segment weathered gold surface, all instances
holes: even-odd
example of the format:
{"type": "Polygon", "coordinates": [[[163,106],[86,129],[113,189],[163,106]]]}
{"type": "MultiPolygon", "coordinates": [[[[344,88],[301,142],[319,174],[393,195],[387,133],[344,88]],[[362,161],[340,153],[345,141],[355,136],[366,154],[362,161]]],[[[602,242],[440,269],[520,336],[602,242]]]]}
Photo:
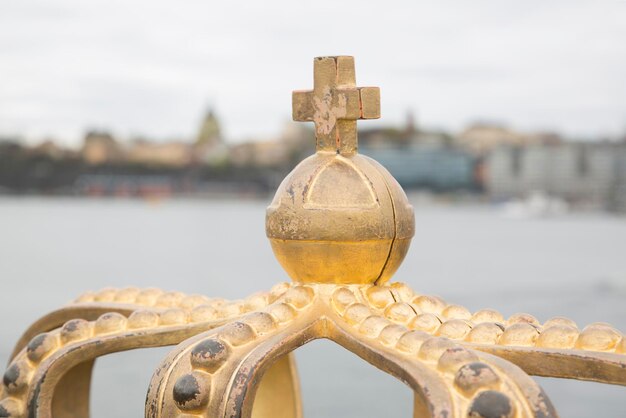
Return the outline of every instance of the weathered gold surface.
{"type": "Polygon", "coordinates": [[[335,57],[322,57],[314,59],[314,89],[310,91],[297,91],[293,93],[293,119],[299,121],[314,121],[318,152],[298,165],[281,184],[267,212],[266,231],[277,259],[294,281],[313,283],[382,283],[388,280],[398,268],[407,252],[414,233],[413,211],[402,189],[386,169],[371,159],[357,154],[357,119],[371,119],[380,117],[380,93],[377,87],[356,88],[353,57],[335,57]]]}
{"type": "Polygon", "coordinates": [[[542,324],[529,314],[518,314],[506,319],[492,309],[472,313],[461,306],[447,303],[440,298],[415,293],[406,285],[395,282],[387,285],[279,284],[269,292],[254,295],[234,302],[146,289],[136,295],[151,293],[157,297],[118,302],[118,296],[129,290],[107,290],[83,297],[67,311],[89,313],[106,307],[112,311],[92,320],[77,318],[60,325],[50,322],[37,331],[55,327],[32,338],[26,347],[20,347],[4,375],[0,416],[21,417],[88,417],[89,380],[94,359],[100,356],[129,349],[179,344],[157,369],[149,388],[146,417],[301,417],[301,403],[293,359],[285,356],[298,347],[316,338],[327,338],[347,348],[371,364],[397,377],[415,390],[415,416],[452,417],[481,416],[469,412],[488,407],[510,411],[510,417],[546,417],[557,416],[549,400],[539,386],[525,374],[572,378],[626,385],[626,345],[624,335],[605,324],[592,324],[580,330],[572,321],[557,317],[542,324]],[[129,311],[119,314],[121,306],[129,311]]]}
{"type": "MultiPolygon", "coordinates": [[[[292,351],[314,339],[327,338],[408,385],[414,391],[414,417],[461,418],[467,417],[546,418],[558,416],[547,396],[529,374],[626,385],[626,337],[606,323],[593,323],[581,329],[568,318],[556,317],[542,323],[530,314],[515,314],[508,318],[490,309],[475,312],[433,296],[418,294],[401,282],[385,283],[403,259],[413,233],[413,214],[400,187],[379,164],[356,154],[356,142],[347,148],[336,141],[337,151],[327,151],[329,120],[352,122],[359,115],[354,104],[357,99],[361,116],[375,117],[378,113],[378,93],[368,89],[354,94],[353,62],[349,57],[316,59],[315,91],[294,94],[294,116],[323,125],[323,135],[318,135],[318,153],[303,162],[281,186],[268,212],[267,231],[276,255],[295,282],[276,284],[271,290],[234,301],[153,289],[105,289],[79,297],[75,302],[36,321],[18,342],[0,388],[0,417],[76,418],[89,416],[89,386],[96,357],[137,348],[176,345],[154,372],[146,402],[145,417],[302,418],[302,410],[298,378],[292,351]],[[334,114],[317,116],[309,100],[327,100],[334,114]]],[[[335,138],[351,139],[349,126],[335,129],[335,138]]]]}

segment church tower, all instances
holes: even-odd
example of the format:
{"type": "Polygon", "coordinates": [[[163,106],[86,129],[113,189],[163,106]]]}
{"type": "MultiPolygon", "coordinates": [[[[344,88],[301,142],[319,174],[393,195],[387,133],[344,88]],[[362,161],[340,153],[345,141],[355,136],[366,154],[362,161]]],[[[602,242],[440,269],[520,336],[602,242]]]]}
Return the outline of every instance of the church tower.
{"type": "Polygon", "coordinates": [[[221,133],[220,125],[217,117],[213,110],[209,109],[200,126],[194,146],[194,160],[198,162],[214,166],[224,164],[228,159],[228,148],[224,142],[221,133]]]}
{"type": "Polygon", "coordinates": [[[196,140],[196,145],[214,145],[222,142],[219,122],[215,114],[211,108],[207,113],[203,120],[198,133],[196,140]]]}

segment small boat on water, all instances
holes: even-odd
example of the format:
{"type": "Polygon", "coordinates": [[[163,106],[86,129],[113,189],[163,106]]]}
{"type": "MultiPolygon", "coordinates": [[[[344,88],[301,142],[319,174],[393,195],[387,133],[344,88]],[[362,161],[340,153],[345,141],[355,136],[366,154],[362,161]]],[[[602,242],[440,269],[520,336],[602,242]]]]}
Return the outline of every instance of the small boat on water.
{"type": "Polygon", "coordinates": [[[502,207],[502,216],[509,219],[520,219],[537,218],[561,216],[569,212],[569,204],[560,198],[552,197],[545,193],[541,192],[533,192],[530,196],[524,199],[517,199],[504,203],[502,207]]]}

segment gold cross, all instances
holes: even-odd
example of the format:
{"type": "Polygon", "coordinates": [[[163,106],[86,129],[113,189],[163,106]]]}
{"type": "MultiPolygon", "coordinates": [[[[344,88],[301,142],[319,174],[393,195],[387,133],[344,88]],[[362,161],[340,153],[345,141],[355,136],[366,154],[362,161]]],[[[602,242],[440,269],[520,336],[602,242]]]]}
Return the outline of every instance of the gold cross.
{"type": "Polygon", "coordinates": [[[338,56],[334,57],[318,57],[314,59],[314,89],[306,91],[294,91],[292,96],[293,120],[298,121],[313,121],[315,125],[317,151],[335,152],[345,155],[351,155],[357,153],[357,127],[356,120],[361,119],[376,119],[380,117],[380,89],[376,87],[356,87],[354,58],[350,56],[338,56]]]}

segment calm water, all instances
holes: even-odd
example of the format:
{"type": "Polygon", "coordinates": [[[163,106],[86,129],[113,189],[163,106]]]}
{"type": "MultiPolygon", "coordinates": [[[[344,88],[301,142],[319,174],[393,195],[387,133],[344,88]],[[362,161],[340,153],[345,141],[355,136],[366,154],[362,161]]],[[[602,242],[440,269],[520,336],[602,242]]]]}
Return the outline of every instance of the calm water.
{"type": "MultiPolygon", "coordinates": [[[[141,201],[14,198],[0,198],[0,289],[1,293],[0,360],[5,361],[20,332],[39,316],[87,290],[110,286],[155,286],[170,290],[238,298],[288,279],[274,259],[264,235],[264,202],[168,201],[155,206],[141,201]]],[[[481,207],[416,206],[416,235],[407,259],[395,277],[422,292],[437,294],[475,310],[490,306],[507,315],[526,310],[544,321],[554,315],[567,315],[582,325],[595,321],[607,321],[626,331],[626,219],[599,215],[571,215],[554,219],[506,220],[493,208],[481,207]]],[[[412,394],[405,386],[327,341],[317,341],[297,350],[306,417],[411,416],[412,394]]],[[[99,360],[93,383],[94,417],[143,417],[143,401],[152,370],[164,356],[168,349],[153,349],[113,355],[99,360]]],[[[538,379],[564,417],[626,417],[626,388],[591,383],[538,379]]]]}

